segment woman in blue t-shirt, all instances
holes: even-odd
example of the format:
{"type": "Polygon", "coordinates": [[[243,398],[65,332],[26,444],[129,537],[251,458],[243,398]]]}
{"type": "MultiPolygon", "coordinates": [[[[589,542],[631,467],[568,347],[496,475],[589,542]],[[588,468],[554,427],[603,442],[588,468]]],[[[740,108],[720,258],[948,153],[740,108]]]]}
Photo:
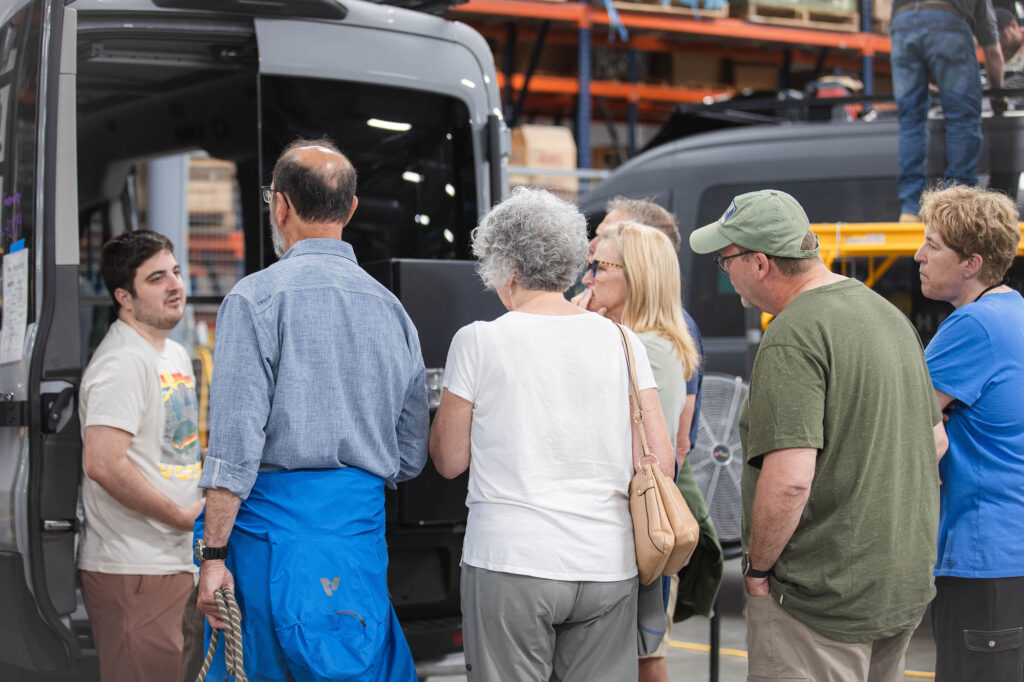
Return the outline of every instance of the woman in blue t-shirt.
{"type": "Polygon", "coordinates": [[[920,264],[922,293],[929,299],[947,301],[955,307],[926,348],[926,358],[940,406],[948,416],[949,451],[940,462],[941,504],[935,598],[932,614],[937,653],[936,680],[1024,680],[1020,663],[1024,647],[1024,350],[1024,297],[1003,282],[1021,240],[1018,209],[1012,200],[1000,193],[964,187],[928,192],[922,198],[921,215],[926,224],[925,241],[914,257],[920,264]]]}

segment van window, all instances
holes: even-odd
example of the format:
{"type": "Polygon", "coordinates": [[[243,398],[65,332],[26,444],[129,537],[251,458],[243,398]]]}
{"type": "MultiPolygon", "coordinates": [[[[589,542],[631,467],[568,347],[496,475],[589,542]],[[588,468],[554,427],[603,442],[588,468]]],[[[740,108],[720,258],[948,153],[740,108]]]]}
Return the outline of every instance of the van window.
{"type": "MultiPolygon", "coordinates": [[[[40,51],[39,32],[27,30],[41,21],[38,3],[16,13],[8,23],[0,28],[0,253],[5,254],[32,247],[35,230],[36,156],[38,134],[37,101],[40,51]]],[[[29,294],[27,323],[35,320],[35,307],[32,297],[35,268],[29,268],[29,294]]]]}
{"type": "Polygon", "coordinates": [[[265,76],[261,78],[264,183],[269,183],[273,165],[282,148],[296,137],[327,134],[356,166],[358,207],[351,223],[344,230],[343,239],[352,244],[360,263],[393,258],[420,258],[439,259],[470,258],[469,233],[476,224],[477,210],[472,138],[468,108],[460,100],[440,94],[360,83],[304,78],[265,76]]]}

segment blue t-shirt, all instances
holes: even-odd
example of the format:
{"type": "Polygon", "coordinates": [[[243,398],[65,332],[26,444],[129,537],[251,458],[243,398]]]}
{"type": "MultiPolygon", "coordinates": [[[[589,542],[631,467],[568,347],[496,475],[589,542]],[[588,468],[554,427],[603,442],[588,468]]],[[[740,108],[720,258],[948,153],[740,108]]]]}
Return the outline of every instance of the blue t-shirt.
{"type": "Polygon", "coordinates": [[[956,399],[947,427],[950,448],[939,464],[942,482],[938,556],[935,575],[971,578],[994,578],[1024,576],[1024,300],[1018,292],[989,294],[979,301],[962,306],[943,322],[925,352],[934,387],[956,399]]]}
{"type": "Polygon", "coordinates": [[[701,392],[704,369],[704,354],[701,334],[696,323],[687,311],[683,308],[682,312],[687,325],[693,338],[700,357],[700,365],[686,383],[686,395],[696,394],[694,412],[690,430],[690,439],[691,447],[696,446],[701,404],[701,392]]]}

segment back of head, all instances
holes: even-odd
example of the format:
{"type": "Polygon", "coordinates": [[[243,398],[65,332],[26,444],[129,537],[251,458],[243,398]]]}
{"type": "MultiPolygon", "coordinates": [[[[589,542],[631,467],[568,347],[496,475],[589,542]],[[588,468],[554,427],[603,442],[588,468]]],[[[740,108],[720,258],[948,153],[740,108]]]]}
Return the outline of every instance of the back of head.
{"type": "Polygon", "coordinates": [[[164,250],[173,253],[173,243],[162,234],[147,230],[138,230],[123,233],[107,241],[102,248],[100,263],[101,275],[108,292],[118,309],[120,305],[115,296],[115,291],[120,288],[126,290],[134,297],[136,293],[134,282],[137,269],[148,259],[164,250]]]}
{"type": "Polygon", "coordinates": [[[284,193],[300,219],[309,223],[339,223],[343,225],[348,219],[356,189],[356,172],[351,163],[332,142],[326,139],[315,140],[297,139],[288,145],[279,156],[273,171],[273,184],[275,189],[284,193]]]}
{"type": "Polygon", "coordinates": [[[514,280],[523,289],[564,292],[573,284],[583,267],[588,249],[585,218],[574,205],[563,201],[547,191],[517,187],[509,198],[493,207],[481,220],[472,233],[473,253],[479,260],[477,269],[485,285],[493,289],[506,286],[514,280]]]}
{"type": "Polygon", "coordinates": [[[649,199],[632,199],[622,196],[616,196],[607,203],[606,212],[610,213],[614,211],[620,213],[629,221],[649,226],[663,233],[669,240],[673,251],[678,252],[681,243],[680,236],[675,215],[653,201],[649,199]]]}
{"type": "Polygon", "coordinates": [[[938,232],[944,244],[955,251],[963,260],[976,253],[984,259],[978,278],[983,284],[994,284],[1001,281],[1012,263],[1021,239],[1018,207],[1008,196],[999,192],[963,186],[956,186],[945,189],[927,191],[922,195],[920,215],[927,226],[938,232]]]}
{"type": "Polygon", "coordinates": [[[681,312],[681,285],[677,256],[669,240],[661,231],[634,222],[622,222],[615,225],[615,236],[607,237],[617,241],[622,257],[628,293],[622,322],[635,332],[654,331],[671,342],[676,355],[683,362],[685,375],[688,379],[699,362],[697,350],[681,312]]]}

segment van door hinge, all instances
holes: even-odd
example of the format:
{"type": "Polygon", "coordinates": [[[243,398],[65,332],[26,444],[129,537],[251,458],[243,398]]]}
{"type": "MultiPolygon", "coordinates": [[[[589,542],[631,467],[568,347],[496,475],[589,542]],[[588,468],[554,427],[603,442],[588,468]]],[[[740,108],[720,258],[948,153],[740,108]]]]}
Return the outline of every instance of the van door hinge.
{"type": "Polygon", "coordinates": [[[72,520],[43,520],[43,528],[44,532],[65,532],[75,530],[75,522],[72,520]]]}
{"type": "Polygon", "coordinates": [[[0,427],[15,427],[27,425],[27,419],[26,401],[15,401],[13,393],[0,393],[0,427]]]}

